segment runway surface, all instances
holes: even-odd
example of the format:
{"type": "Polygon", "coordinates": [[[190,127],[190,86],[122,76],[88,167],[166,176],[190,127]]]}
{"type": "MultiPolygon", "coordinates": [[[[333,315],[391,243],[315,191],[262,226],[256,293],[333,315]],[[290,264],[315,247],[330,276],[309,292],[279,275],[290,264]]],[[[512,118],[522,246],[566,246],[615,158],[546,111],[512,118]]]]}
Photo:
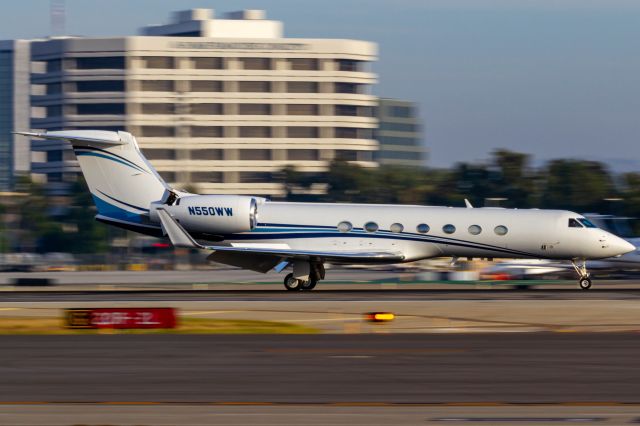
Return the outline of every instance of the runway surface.
{"type": "Polygon", "coordinates": [[[609,286],[586,291],[566,288],[546,289],[515,290],[507,288],[473,288],[460,286],[447,289],[434,289],[413,285],[382,287],[378,285],[344,285],[340,288],[329,286],[308,292],[288,292],[276,285],[263,285],[260,290],[239,284],[225,286],[221,289],[207,289],[203,288],[179,290],[120,290],[110,287],[104,290],[83,291],[35,290],[16,290],[0,292],[0,302],[42,302],[155,301],[367,301],[378,300],[401,301],[460,300],[634,300],[640,299],[640,287],[632,288],[609,286]]]}
{"type": "Polygon", "coordinates": [[[496,333],[492,334],[406,335],[325,335],[277,336],[167,335],[0,336],[0,402],[5,404],[34,402],[121,403],[129,402],[150,403],[353,404],[410,404],[465,403],[493,404],[516,403],[591,404],[640,403],[640,371],[637,367],[640,354],[640,335],[633,333],[581,334],[538,333],[528,334],[496,333]]]}

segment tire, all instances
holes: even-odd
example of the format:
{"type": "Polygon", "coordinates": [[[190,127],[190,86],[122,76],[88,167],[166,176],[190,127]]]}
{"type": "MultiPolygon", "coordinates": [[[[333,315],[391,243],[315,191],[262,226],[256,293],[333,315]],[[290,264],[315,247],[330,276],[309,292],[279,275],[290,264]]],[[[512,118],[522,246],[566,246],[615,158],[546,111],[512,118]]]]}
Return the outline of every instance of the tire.
{"type": "Polygon", "coordinates": [[[579,281],[579,285],[582,290],[586,290],[590,289],[592,283],[590,278],[586,277],[587,278],[581,278],[579,281]]]}
{"type": "Polygon", "coordinates": [[[284,279],[284,284],[285,288],[289,291],[296,291],[301,290],[302,286],[302,285],[301,281],[294,278],[292,273],[289,273],[284,279]]]}
{"type": "Polygon", "coordinates": [[[302,282],[301,286],[301,290],[305,291],[309,291],[313,289],[314,289],[317,284],[318,281],[316,277],[312,275],[311,274],[308,281],[306,281],[302,282]]]}

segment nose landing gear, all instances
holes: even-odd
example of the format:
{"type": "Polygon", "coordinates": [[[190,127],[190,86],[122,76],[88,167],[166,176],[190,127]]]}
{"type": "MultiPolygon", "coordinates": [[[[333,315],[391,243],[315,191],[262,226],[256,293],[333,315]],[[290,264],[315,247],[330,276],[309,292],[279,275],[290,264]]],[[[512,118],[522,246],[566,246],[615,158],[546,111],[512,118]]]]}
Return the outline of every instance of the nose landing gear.
{"type": "Polygon", "coordinates": [[[572,260],[572,264],[577,273],[579,277],[579,285],[582,290],[587,290],[592,286],[591,276],[586,267],[586,261],[582,260],[583,261],[578,261],[572,260]]]}

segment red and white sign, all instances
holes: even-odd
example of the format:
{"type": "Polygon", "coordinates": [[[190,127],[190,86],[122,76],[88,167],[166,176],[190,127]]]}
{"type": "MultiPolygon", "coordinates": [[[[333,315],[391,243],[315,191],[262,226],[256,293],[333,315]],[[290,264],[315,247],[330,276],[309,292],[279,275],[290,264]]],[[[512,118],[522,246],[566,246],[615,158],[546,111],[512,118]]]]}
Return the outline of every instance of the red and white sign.
{"type": "Polygon", "coordinates": [[[67,310],[67,324],[72,328],[104,328],[129,329],[175,328],[177,324],[175,309],[171,308],[96,308],[94,309],[73,309],[67,310]]]}

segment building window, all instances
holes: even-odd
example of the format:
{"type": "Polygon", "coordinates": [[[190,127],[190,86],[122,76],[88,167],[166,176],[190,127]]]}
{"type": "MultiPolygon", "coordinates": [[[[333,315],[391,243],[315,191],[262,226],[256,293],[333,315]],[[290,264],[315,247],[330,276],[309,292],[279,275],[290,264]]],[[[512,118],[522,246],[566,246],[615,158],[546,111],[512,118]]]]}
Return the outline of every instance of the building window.
{"type": "Polygon", "coordinates": [[[287,107],[287,115],[318,115],[319,111],[318,105],[314,104],[288,104],[287,107]]]}
{"type": "Polygon", "coordinates": [[[239,108],[238,111],[240,115],[271,115],[271,104],[239,104],[239,108]]]}
{"type": "Polygon", "coordinates": [[[62,70],[62,60],[58,59],[56,59],[52,60],[46,61],[46,72],[49,73],[58,72],[62,70]]]}
{"type": "Polygon", "coordinates": [[[335,137],[338,138],[353,138],[353,139],[357,138],[358,134],[358,133],[356,128],[335,128],[335,137]]]}
{"type": "Polygon", "coordinates": [[[197,115],[222,115],[222,104],[212,103],[202,103],[200,104],[190,104],[190,114],[197,115]]]}
{"type": "Polygon", "coordinates": [[[242,68],[246,70],[271,70],[271,58],[239,58],[239,62],[242,64],[242,68]]]}
{"type": "Polygon", "coordinates": [[[47,95],[51,95],[60,94],[62,91],[62,84],[60,83],[51,83],[46,85],[46,93],[47,95]]]}
{"type": "Polygon", "coordinates": [[[345,94],[357,94],[362,93],[362,84],[352,83],[339,82],[335,84],[335,92],[345,94]]]}
{"type": "Polygon", "coordinates": [[[114,57],[94,57],[76,58],[76,68],[81,70],[84,69],[125,69],[125,58],[122,56],[116,56],[114,57]]]}
{"type": "Polygon", "coordinates": [[[174,92],[175,83],[173,80],[145,80],[141,82],[141,90],[143,91],[174,92]]]}
{"type": "Polygon", "coordinates": [[[125,104],[121,103],[103,103],[99,104],[77,104],[76,106],[78,115],[121,115],[125,114],[125,104]]]}
{"type": "Polygon", "coordinates": [[[124,81],[120,80],[103,80],[101,81],[80,81],[76,82],[76,92],[121,92],[125,90],[124,81]]]}
{"type": "Polygon", "coordinates": [[[287,82],[287,93],[318,93],[318,82],[295,81],[296,82],[287,82]]]}
{"type": "Polygon", "coordinates": [[[175,128],[167,126],[141,126],[140,130],[141,132],[141,136],[146,137],[175,137],[175,128]]]}
{"type": "Polygon", "coordinates": [[[238,92],[248,92],[265,93],[271,91],[271,83],[267,81],[240,81],[238,84],[238,92]]]}
{"type": "Polygon", "coordinates": [[[336,105],[333,113],[337,116],[349,116],[372,117],[373,115],[373,109],[367,106],[345,105],[336,105]]]}
{"type": "Polygon", "coordinates": [[[378,139],[381,145],[391,145],[411,147],[418,147],[422,145],[420,139],[412,136],[401,137],[391,136],[379,136],[378,139]]]}
{"type": "Polygon", "coordinates": [[[223,153],[222,149],[199,149],[191,151],[191,160],[223,160],[223,153]]]}
{"type": "Polygon", "coordinates": [[[148,57],[143,58],[145,68],[156,69],[173,69],[175,66],[175,57],[153,56],[148,57]]]}
{"type": "Polygon", "coordinates": [[[269,172],[238,172],[238,179],[240,183],[266,183],[271,182],[272,178],[272,174],[269,172]]]}
{"type": "Polygon", "coordinates": [[[411,107],[407,106],[394,105],[386,106],[386,115],[391,117],[408,118],[416,116],[414,112],[415,109],[411,107]]]}
{"type": "Polygon", "coordinates": [[[220,172],[191,172],[191,180],[196,182],[219,183],[223,182],[223,174],[220,172]]]}
{"type": "Polygon", "coordinates": [[[399,151],[379,150],[376,154],[377,158],[389,160],[400,160],[417,161],[421,161],[423,155],[419,152],[411,151],[399,151]]]}
{"type": "Polygon", "coordinates": [[[61,162],[63,159],[63,151],[61,150],[55,150],[53,151],[47,151],[46,155],[47,161],[48,162],[61,162]]]}
{"type": "Polygon", "coordinates": [[[316,127],[297,126],[295,127],[287,127],[287,138],[318,138],[319,134],[319,129],[316,127]]]}
{"type": "Polygon", "coordinates": [[[311,149],[293,149],[289,150],[287,156],[290,161],[319,161],[319,150],[311,149]]]}
{"type": "Polygon", "coordinates": [[[223,82],[219,81],[194,80],[190,82],[191,90],[193,92],[222,92],[222,83],[223,82]]]}
{"type": "Polygon", "coordinates": [[[48,118],[51,117],[60,117],[62,114],[62,106],[60,105],[52,105],[46,107],[46,115],[48,118]]]}
{"type": "Polygon", "coordinates": [[[268,161],[272,158],[270,149],[241,149],[238,151],[239,155],[239,160],[248,161],[268,161]]]}
{"type": "Polygon", "coordinates": [[[358,151],[350,150],[336,150],[335,152],[335,156],[336,160],[343,161],[357,161],[358,159],[358,151]]]}
{"type": "Polygon", "coordinates": [[[170,182],[168,183],[175,182],[176,182],[176,176],[175,172],[167,172],[163,171],[158,173],[160,174],[160,175],[165,182],[170,182]]]}
{"type": "Polygon", "coordinates": [[[421,234],[427,233],[431,230],[430,229],[429,225],[423,223],[418,225],[417,225],[416,229],[418,233],[423,233],[421,234]]]}
{"type": "Polygon", "coordinates": [[[386,122],[382,121],[379,126],[379,130],[391,131],[406,132],[417,132],[419,127],[414,123],[394,123],[386,122]]]}
{"type": "Polygon", "coordinates": [[[175,113],[175,105],[168,103],[151,103],[147,104],[142,104],[141,110],[143,114],[148,114],[152,115],[157,114],[164,114],[169,115],[175,113]]]}
{"type": "Polygon", "coordinates": [[[262,138],[267,138],[271,137],[271,127],[265,126],[244,126],[239,128],[239,137],[262,138]]]}
{"type": "Polygon", "coordinates": [[[223,59],[218,57],[197,57],[192,59],[194,68],[199,69],[223,69],[223,59]]]}
{"type": "Polygon", "coordinates": [[[167,149],[144,149],[143,153],[147,159],[152,160],[176,160],[176,154],[175,150],[167,149]]]}
{"type": "Polygon", "coordinates": [[[309,58],[293,58],[289,60],[291,70],[311,71],[315,71],[319,70],[319,62],[317,59],[309,58]]]}
{"type": "Polygon", "coordinates": [[[337,62],[339,71],[344,71],[351,72],[360,71],[362,68],[363,61],[354,60],[348,59],[338,59],[337,62]]]}
{"type": "Polygon", "coordinates": [[[222,126],[191,126],[190,133],[192,137],[222,137],[223,135],[222,126]]]}

